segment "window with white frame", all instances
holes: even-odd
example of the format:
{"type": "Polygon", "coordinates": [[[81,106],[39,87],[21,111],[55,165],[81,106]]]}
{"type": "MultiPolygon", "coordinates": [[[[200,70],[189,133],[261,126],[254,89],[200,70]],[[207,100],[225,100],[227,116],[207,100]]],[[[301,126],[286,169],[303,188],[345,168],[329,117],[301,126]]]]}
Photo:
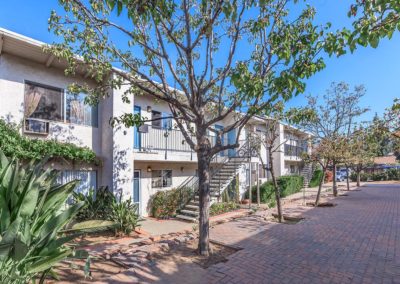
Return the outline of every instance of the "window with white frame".
{"type": "Polygon", "coordinates": [[[81,125],[84,125],[96,127],[98,126],[98,110],[96,105],[90,105],[85,103],[86,94],[81,93],[79,94],[65,93],[63,89],[26,81],[25,83],[24,106],[24,116],[28,119],[39,119],[53,121],[63,121],[81,125]]]}
{"type": "Polygon", "coordinates": [[[152,170],[152,188],[159,188],[168,187],[172,186],[172,170],[152,170]]]}

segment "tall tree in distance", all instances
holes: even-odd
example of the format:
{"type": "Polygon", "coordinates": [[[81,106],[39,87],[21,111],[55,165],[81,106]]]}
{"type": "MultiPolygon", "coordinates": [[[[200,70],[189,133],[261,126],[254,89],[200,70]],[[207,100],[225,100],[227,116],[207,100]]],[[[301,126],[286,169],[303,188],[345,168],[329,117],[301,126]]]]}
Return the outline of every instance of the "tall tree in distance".
{"type": "Polygon", "coordinates": [[[349,163],[351,167],[356,173],[356,178],[357,186],[360,186],[360,182],[361,172],[368,166],[373,164],[374,159],[378,146],[374,137],[375,131],[372,125],[366,127],[360,126],[354,129],[350,137],[349,142],[350,156],[349,163]]]}
{"type": "Polygon", "coordinates": [[[308,105],[296,111],[300,114],[306,112],[315,112],[311,119],[306,119],[301,121],[300,126],[313,134],[315,144],[320,145],[316,152],[315,156],[330,163],[333,173],[333,194],[337,196],[336,170],[336,166],[345,159],[346,137],[348,136],[349,130],[355,122],[355,119],[368,110],[359,106],[361,98],[365,95],[365,87],[356,85],[352,91],[347,83],[342,82],[340,83],[332,83],[330,89],[328,89],[321,99],[312,96],[308,96],[308,105]]]}
{"type": "MultiPolygon", "coordinates": [[[[59,15],[53,10],[49,22],[49,28],[57,35],[63,38],[63,42],[47,48],[55,55],[67,59],[71,66],[66,70],[69,75],[82,65],[89,70],[90,76],[101,84],[97,87],[85,86],[74,86],[80,90],[89,93],[94,103],[102,98],[107,88],[119,88],[124,85],[128,88],[123,99],[129,101],[133,94],[145,93],[160,101],[167,103],[179,129],[183,134],[186,141],[197,155],[199,178],[200,213],[199,218],[199,252],[206,256],[209,252],[210,163],[213,156],[222,151],[239,147],[239,133],[254,114],[268,114],[274,102],[280,99],[284,101],[304,92],[306,79],[325,67],[322,53],[343,54],[344,41],[341,35],[329,32],[329,25],[323,26],[314,24],[315,10],[301,1],[251,1],[247,0],[235,1],[218,0],[214,1],[190,0],[175,1],[171,0],[140,1],[122,0],[58,0],[65,12],[59,15]],[[228,144],[223,144],[223,135],[236,128],[237,140],[228,144]],[[233,118],[231,124],[218,130],[213,126],[229,117],[233,118]],[[207,135],[208,131],[215,133],[217,143],[211,143],[207,135]],[[246,52],[238,52],[245,45],[246,52]],[[112,64],[117,64],[121,69],[113,68],[112,64]],[[110,72],[117,76],[109,76],[110,72]]],[[[115,122],[130,126],[140,123],[140,117],[127,113],[114,118],[115,122]]]]}

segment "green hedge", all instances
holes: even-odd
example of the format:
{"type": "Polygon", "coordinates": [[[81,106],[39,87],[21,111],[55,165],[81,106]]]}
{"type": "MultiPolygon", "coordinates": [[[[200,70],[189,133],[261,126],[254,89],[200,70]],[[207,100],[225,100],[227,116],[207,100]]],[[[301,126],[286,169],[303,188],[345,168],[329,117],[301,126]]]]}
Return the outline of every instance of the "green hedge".
{"type": "MultiPolygon", "coordinates": [[[[360,180],[364,182],[369,180],[376,181],[398,180],[400,180],[400,170],[396,169],[390,169],[383,172],[377,173],[361,173],[360,180]]],[[[355,182],[357,179],[357,174],[353,172],[350,176],[351,181],[355,182]]]]}
{"type": "Polygon", "coordinates": [[[318,170],[315,170],[311,179],[309,183],[309,187],[315,187],[319,186],[319,184],[323,174],[323,171],[320,169],[316,169],[318,170]]]}
{"type": "Polygon", "coordinates": [[[213,216],[222,214],[228,212],[233,211],[241,207],[236,203],[234,202],[222,202],[220,203],[213,203],[210,207],[210,216],[213,216]]]}
{"type": "Polygon", "coordinates": [[[100,163],[94,151],[86,147],[80,147],[70,143],[61,143],[54,140],[35,139],[31,139],[25,136],[22,136],[19,132],[16,125],[9,124],[0,118],[0,150],[2,150],[6,156],[13,157],[23,160],[40,160],[45,157],[54,158],[64,158],[70,161],[75,161],[93,163],[97,165],[100,163]]]}
{"type": "Polygon", "coordinates": [[[151,215],[156,218],[167,218],[174,217],[179,209],[181,204],[185,204],[189,201],[192,196],[192,189],[188,188],[182,188],[181,190],[177,189],[173,189],[169,190],[159,191],[153,195],[151,197],[149,201],[149,207],[151,215]]]}
{"type": "MultiPolygon", "coordinates": [[[[277,179],[278,185],[280,188],[281,193],[281,197],[285,197],[294,193],[301,191],[303,184],[303,177],[299,175],[291,175],[289,176],[282,176],[277,179]]],[[[274,188],[272,181],[268,181],[260,185],[260,199],[261,203],[266,203],[272,205],[272,207],[275,202],[274,188]]],[[[252,202],[257,202],[257,186],[252,186],[252,202]]],[[[246,198],[249,198],[249,192],[244,193],[246,198]]]]}

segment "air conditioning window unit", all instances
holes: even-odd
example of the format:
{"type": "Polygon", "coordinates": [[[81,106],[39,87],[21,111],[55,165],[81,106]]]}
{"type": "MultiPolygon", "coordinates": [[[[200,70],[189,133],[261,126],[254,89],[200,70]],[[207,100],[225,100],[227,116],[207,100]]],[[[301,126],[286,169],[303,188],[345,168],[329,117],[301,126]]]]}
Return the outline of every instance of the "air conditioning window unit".
{"type": "Polygon", "coordinates": [[[43,120],[30,118],[26,118],[24,121],[24,133],[30,134],[43,135],[48,135],[49,133],[49,122],[43,120]]]}
{"type": "Polygon", "coordinates": [[[149,132],[148,125],[144,124],[138,127],[138,132],[141,133],[147,133],[149,132]]]}

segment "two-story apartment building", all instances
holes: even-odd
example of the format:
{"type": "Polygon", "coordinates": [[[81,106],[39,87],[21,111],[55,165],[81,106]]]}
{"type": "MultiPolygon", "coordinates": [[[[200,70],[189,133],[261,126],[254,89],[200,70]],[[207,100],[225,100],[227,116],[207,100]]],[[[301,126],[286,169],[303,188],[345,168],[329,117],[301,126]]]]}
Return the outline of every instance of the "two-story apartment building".
{"type": "MultiPolygon", "coordinates": [[[[124,89],[110,89],[107,97],[96,106],[84,104],[85,94],[72,94],[67,91],[67,86],[73,83],[82,84],[94,84],[86,70],[79,70],[75,76],[65,76],[64,71],[68,63],[42,51],[44,43],[0,28],[0,119],[20,125],[21,133],[33,139],[51,139],[88,147],[93,150],[102,162],[100,166],[81,164],[72,164],[62,161],[48,165],[61,171],[61,182],[77,178],[81,180],[78,190],[84,192],[90,188],[105,185],[110,187],[114,193],[126,198],[130,197],[138,204],[141,215],[146,216],[149,198],[156,192],[180,186],[197,175],[197,159],[195,153],[186,142],[182,134],[175,126],[175,121],[170,116],[168,106],[145,95],[132,96],[129,103],[121,101],[124,89]],[[109,121],[111,117],[132,112],[150,120],[140,127],[127,128],[123,126],[111,127],[109,121]]],[[[238,150],[229,150],[221,153],[214,159],[212,167],[219,170],[218,188],[229,182],[233,174],[239,177],[241,194],[257,180],[268,180],[268,175],[261,165],[260,157],[267,158],[266,149],[261,147],[259,156],[248,159],[234,160],[238,150]],[[224,170],[223,165],[235,161],[234,172],[224,170]]],[[[281,151],[275,154],[275,169],[278,176],[300,172],[302,165],[300,153],[307,150],[308,134],[283,124],[279,124],[281,151]]],[[[265,118],[253,118],[240,134],[241,145],[245,145],[246,137],[250,134],[262,135],[266,131],[265,118]]],[[[226,142],[232,142],[239,133],[232,131],[223,137],[226,142]]],[[[231,123],[228,118],[213,127],[220,129],[231,123]]],[[[212,132],[209,138],[213,141],[212,132]]]]}

